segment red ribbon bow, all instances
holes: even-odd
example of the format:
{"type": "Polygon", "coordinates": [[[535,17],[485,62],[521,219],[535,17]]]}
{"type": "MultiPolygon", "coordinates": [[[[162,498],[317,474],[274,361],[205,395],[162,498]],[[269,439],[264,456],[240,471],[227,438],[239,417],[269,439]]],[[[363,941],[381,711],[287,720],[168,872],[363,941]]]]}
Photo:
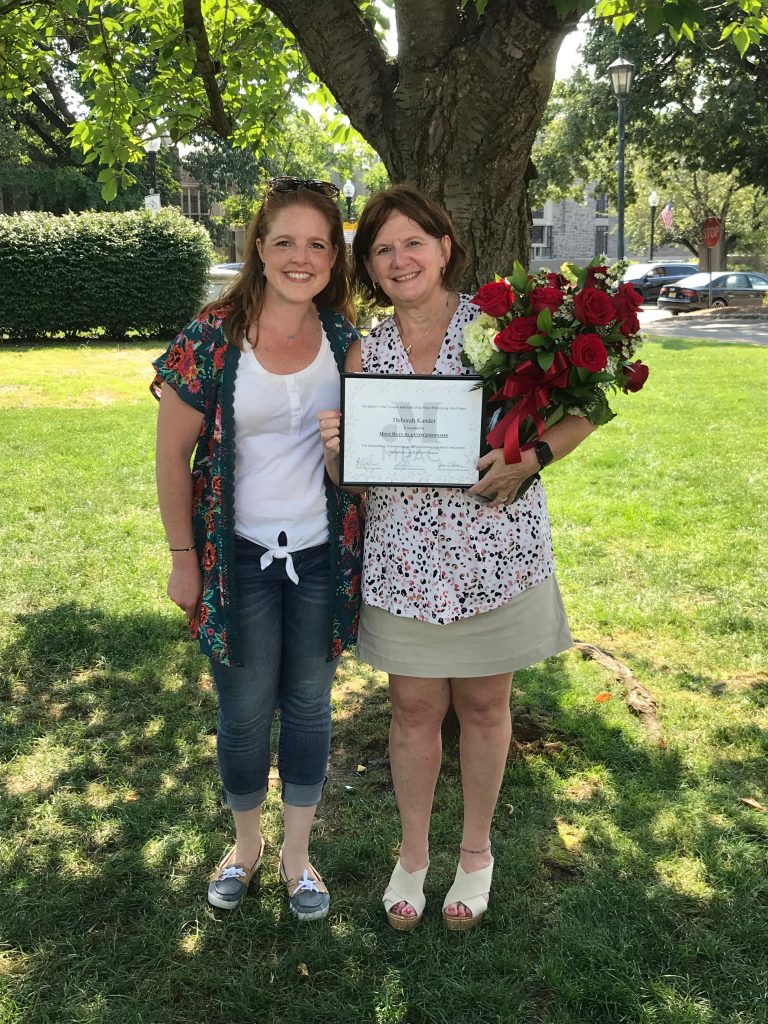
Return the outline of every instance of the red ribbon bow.
{"type": "Polygon", "coordinates": [[[503,388],[491,399],[512,398],[518,399],[513,407],[486,436],[487,443],[493,448],[503,447],[506,464],[521,462],[521,453],[519,435],[522,424],[530,417],[540,438],[545,429],[545,423],[539,412],[549,404],[552,388],[567,387],[571,365],[561,352],[557,352],[550,368],[544,372],[533,360],[529,359],[518,365],[507,378],[503,388]]]}

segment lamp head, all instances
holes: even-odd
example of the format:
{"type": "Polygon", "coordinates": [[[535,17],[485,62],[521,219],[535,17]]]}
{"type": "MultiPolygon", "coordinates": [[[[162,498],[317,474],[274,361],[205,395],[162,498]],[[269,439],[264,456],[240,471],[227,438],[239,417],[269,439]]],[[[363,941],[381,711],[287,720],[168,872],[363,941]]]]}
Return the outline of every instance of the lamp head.
{"type": "Polygon", "coordinates": [[[617,99],[625,99],[629,94],[633,85],[635,67],[632,62],[621,56],[620,56],[608,67],[608,72],[614,93],[617,99]]]}
{"type": "Polygon", "coordinates": [[[344,184],[342,188],[342,193],[346,199],[351,199],[354,197],[356,189],[354,183],[349,179],[347,179],[344,184]]]}

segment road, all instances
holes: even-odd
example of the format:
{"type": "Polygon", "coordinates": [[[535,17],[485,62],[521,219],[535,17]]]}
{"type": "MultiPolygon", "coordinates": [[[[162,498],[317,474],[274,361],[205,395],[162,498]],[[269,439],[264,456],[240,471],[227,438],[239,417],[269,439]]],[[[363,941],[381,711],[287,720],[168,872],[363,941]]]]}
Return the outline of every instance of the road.
{"type": "Polygon", "coordinates": [[[668,310],[660,310],[652,303],[648,308],[641,311],[639,318],[643,332],[649,335],[696,339],[708,339],[731,343],[742,343],[768,346],[768,319],[734,321],[728,313],[721,318],[714,314],[699,317],[689,314],[682,314],[674,318],[668,310]]]}

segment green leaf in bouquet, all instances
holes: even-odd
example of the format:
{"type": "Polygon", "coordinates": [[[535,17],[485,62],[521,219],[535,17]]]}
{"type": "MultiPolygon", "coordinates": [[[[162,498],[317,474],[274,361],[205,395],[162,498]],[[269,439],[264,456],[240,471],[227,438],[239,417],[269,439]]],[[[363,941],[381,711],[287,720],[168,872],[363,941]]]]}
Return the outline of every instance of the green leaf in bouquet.
{"type": "Polygon", "coordinates": [[[506,368],[508,364],[508,358],[506,353],[502,352],[496,352],[487,361],[484,368],[487,372],[492,373],[506,368]]]}
{"type": "Polygon", "coordinates": [[[600,383],[612,381],[614,380],[614,374],[608,371],[602,371],[597,373],[592,373],[589,378],[591,382],[600,383]]]}
{"type": "Polygon", "coordinates": [[[474,367],[472,362],[467,355],[466,352],[462,351],[460,357],[463,366],[468,367],[474,367]]]}
{"type": "Polygon", "coordinates": [[[598,389],[593,392],[592,397],[589,402],[585,404],[584,408],[590,421],[596,425],[604,425],[616,416],[610,408],[606,396],[602,390],[598,389]]]}
{"type": "Polygon", "coordinates": [[[578,381],[582,383],[585,383],[589,381],[591,376],[590,371],[583,367],[578,366],[574,367],[578,381]]]}
{"type": "Polygon", "coordinates": [[[563,418],[565,414],[565,406],[562,404],[557,404],[551,411],[546,413],[544,417],[545,427],[548,428],[552,426],[563,418]]]}
{"type": "Polygon", "coordinates": [[[536,357],[540,368],[545,371],[549,370],[553,363],[555,355],[555,353],[551,351],[538,351],[536,357]]]}
{"type": "Polygon", "coordinates": [[[546,344],[549,339],[548,338],[538,334],[534,334],[527,339],[527,343],[533,347],[537,348],[546,344]]]}
{"type": "Polygon", "coordinates": [[[536,321],[538,330],[542,331],[544,334],[548,334],[552,327],[552,315],[549,308],[545,306],[539,313],[536,321]]]}
{"type": "Polygon", "coordinates": [[[524,267],[515,259],[513,267],[513,271],[510,283],[515,292],[524,292],[528,281],[528,274],[524,267]]]}

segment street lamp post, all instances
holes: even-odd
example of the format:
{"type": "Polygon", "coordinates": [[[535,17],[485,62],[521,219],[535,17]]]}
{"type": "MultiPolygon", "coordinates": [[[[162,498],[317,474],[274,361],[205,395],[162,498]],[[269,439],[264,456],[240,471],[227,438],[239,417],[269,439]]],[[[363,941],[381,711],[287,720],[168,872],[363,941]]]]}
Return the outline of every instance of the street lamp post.
{"type": "Polygon", "coordinates": [[[608,68],[612,86],[618,105],[618,192],[617,213],[618,259],[622,260],[624,256],[624,157],[625,135],[625,105],[633,84],[634,74],[634,65],[620,55],[608,68]]]}
{"type": "Polygon", "coordinates": [[[351,179],[347,179],[342,188],[342,193],[346,201],[347,207],[347,220],[352,221],[352,203],[355,193],[355,186],[351,179]]]}
{"type": "Polygon", "coordinates": [[[649,262],[653,262],[654,250],[654,236],[656,213],[659,201],[659,197],[654,189],[649,195],[648,200],[650,208],[650,245],[649,262]]]}
{"type": "Polygon", "coordinates": [[[144,147],[147,154],[148,162],[150,194],[156,194],[156,166],[157,154],[160,149],[162,144],[162,140],[160,136],[155,136],[144,141],[144,147]]]}

